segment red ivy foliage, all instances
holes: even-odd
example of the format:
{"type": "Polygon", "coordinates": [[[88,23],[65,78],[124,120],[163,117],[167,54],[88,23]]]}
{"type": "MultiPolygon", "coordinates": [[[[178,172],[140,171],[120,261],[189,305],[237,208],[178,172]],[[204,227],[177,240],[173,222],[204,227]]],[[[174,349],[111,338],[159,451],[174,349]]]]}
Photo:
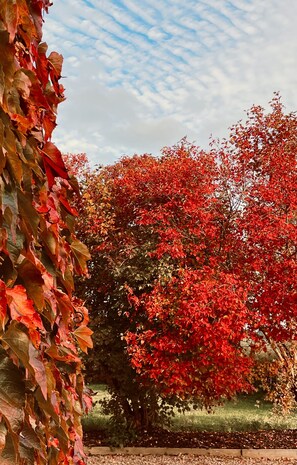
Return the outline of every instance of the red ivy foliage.
{"type": "Polygon", "coordinates": [[[73,217],[75,213],[69,203],[69,196],[75,187],[66,170],[59,150],[50,140],[56,121],[57,106],[64,99],[63,88],[59,83],[63,57],[54,51],[47,56],[47,45],[42,42],[42,14],[50,4],[48,0],[19,0],[0,2],[0,260],[0,461],[2,465],[23,464],[84,464],[80,418],[85,405],[81,367],[78,347],[85,352],[91,346],[90,331],[87,327],[87,313],[78,300],[72,300],[73,274],[86,272],[86,261],[89,257],[86,247],[77,240],[73,231],[73,217]]]}

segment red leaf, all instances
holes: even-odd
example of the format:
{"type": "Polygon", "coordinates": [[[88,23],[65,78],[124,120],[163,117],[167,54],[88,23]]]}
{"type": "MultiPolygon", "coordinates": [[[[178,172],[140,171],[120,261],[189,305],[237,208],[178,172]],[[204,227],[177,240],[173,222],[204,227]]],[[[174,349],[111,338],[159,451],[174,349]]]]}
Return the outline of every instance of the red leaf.
{"type": "Polygon", "coordinates": [[[46,142],[42,150],[42,154],[44,155],[44,160],[45,166],[50,188],[54,183],[54,177],[60,177],[65,179],[69,179],[68,173],[64,164],[61,153],[55,145],[51,142],[46,142]]]}
{"type": "Polygon", "coordinates": [[[38,47],[36,65],[37,63],[37,69],[36,67],[37,75],[38,77],[41,82],[43,87],[45,87],[48,82],[49,71],[47,57],[46,59],[47,44],[43,43],[40,43],[38,47]]]}
{"type": "Polygon", "coordinates": [[[0,326],[2,327],[3,331],[7,320],[7,304],[6,291],[6,287],[5,283],[1,280],[0,281],[0,326]]]}
{"type": "Polygon", "coordinates": [[[76,209],[70,205],[66,198],[62,195],[58,197],[60,202],[69,213],[74,216],[78,216],[78,213],[76,209]]]}
{"type": "Polygon", "coordinates": [[[35,310],[32,301],[28,299],[26,291],[24,287],[20,285],[16,285],[15,287],[6,289],[8,304],[10,311],[12,319],[20,322],[27,326],[29,330],[34,330],[38,329],[44,332],[44,327],[41,320],[40,316],[35,310]]]}
{"type": "Polygon", "coordinates": [[[34,372],[35,377],[36,381],[40,387],[45,400],[47,399],[47,376],[45,367],[44,363],[40,359],[38,351],[34,348],[32,344],[29,344],[29,362],[34,372]]]}

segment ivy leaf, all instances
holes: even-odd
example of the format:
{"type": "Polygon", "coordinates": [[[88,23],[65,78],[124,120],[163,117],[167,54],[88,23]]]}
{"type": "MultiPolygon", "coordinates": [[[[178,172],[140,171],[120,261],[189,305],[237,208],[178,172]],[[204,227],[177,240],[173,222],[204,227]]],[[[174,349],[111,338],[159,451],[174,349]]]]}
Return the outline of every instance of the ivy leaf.
{"type": "Polygon", "coordinates": [[[1,451],[4,449],[6,441],[7,429],[3,420],[0,423],[0,454],[1,456],[1,451]]]}
{"type": "Polygon", "coordinates": [[[87,349],[93,347],[93,343],[91,337],[93,333],[91,329],[86,326],[81,325],[73,333],[76,338],[79,345],[79,346],[83,352],[87,353],[87,349]]]}
{"type": "Polygon", "coordinates": [[[7,315],[7,306],[6,291],[6,287],[5,283],[1,280],[0,281],[0,327],[1,327],[3,331],[8,318],[7,315]]]}
{"type": "Polygon", "coordinates": [[[6,2],[4,2],[2,8],[0,9],[4,10],[1,15],[3,18],[5,22],[5,24],[9,33],[9,39],[10,43],[13,41],[17,30],[18,18],[18,3],[11,0],[10,0],[6,2]]]}
{"type": "Polygon", "coordinates": [[[21,361],[26,368],[29,368],[29,338],[27,334],[21,329],[21,325],[16,321],[12,321],[4,335],[2,336],[2,340],[10,347],[13,352],[21,361]]]}
{"type": "Polygon", "coordinates": [[[19,267],[19,274],[26,288],[27,293],[29,298],[32,299],[37,309],[41,311],[44,306],[44,291],[43,287],[44,285],[44,281],[40,271],[30,260],[24,259],[19,267]]]}
{"type": "Polygon", "coordinates": [[[21,428],[24,420],[24,414],[23,409],[25,402],[25,389],[21,374],[18,369],[9,358],[4,350],[0,348],[0,411],[1,413],[9,423],[11,430],[17,434],[21,428]]]}
{"type": "Polygon", "coordinates": [[[38,351],[34,347],[31,342],[27,334],[22,330],[21,325],[16,322],[12,322],[2,338],[4,342],[6,342],[17,357],[21,360],[23,364],[29,371],[34,378],[36,383],[40,388],[43,395],[46,400],[47,397],[47,383],[46,370],[44,364],[40,359],[38,351]]]}
{"type": "MultiPolygon", "coordinates": [[[[76,447],[81,433],[80,415],[75,405],[82,403],[83,383],[74,383],[74,394],[64,387],[81,375],[81,362],[72,332],[74,307],[71,303],[71,312],[63,314],[59,302],[58,289],[66,292],[70,302],[74,286],[73,269],[77,259],[70,247],[70,241],[75,240],[74,211],[69,202],[73,190],[59,150],[50,140],[52,131],[56,124],[57,105],[64,99],[63,86],[59,83],[63,57],[54,51],[47,58],[47,45],[41,42],[42,36],[43,13],[51,4],[50,0],[0,0],[0,217],[0,354],[4,356],[10,370],[0,370],[0,421],[4,420],[7,431],[4,448],[4,430],[0,426],[0,465],[33,464],[37,460],[39,465],[55,462],[54,451],[59,463],[77,462],[84,463],[76,447]],[[27,378],[16,399],[14,395],[17,381],[27,378]],[[6,382],[10,374],[12,378],[11,383],[6,382]]],[[[82,259],[76,270],[82,272],[82,259]]]]}
{"type": "Polygon", "coordinates": [[[30,233],[37,237],[39,222],[40,224],[40,218],[38,214],[32,205],[32,201],[29,195],[24,193],[18,188],[17,193],[19,212],[22,218],[26,223],[26,227],[30,233]]]}
{"type": "Polygon", "coordinates": [[[26,291],[24,287],[20,285],[17,285],[12,288],[8,288],[6,292],[7,293],[8,305],[10,309],[12,319],[22,323],[31,330],[45,330],[43,325],[39,314],[35,310],[32,301],[28,299],[26,291]]]}
{"type": "Polygon", "coordinates": [[[91,257],[89,252],[87,246],[78,240],[74,240],[70,245],[72,251],[76,260],[77,267],[80,272],[85,272],[86,270],[86,261],[90,259],[91,257]]]}
{"type": "Polygon", "coordinates": [[[46,400],[47,398],[47,375],[44,363],[41,360],[38,352],[35,348],[30,342],[29,345],[29,358],[30,370],[34,372],[35,379],[40,388],[43,395],[46,400]]]}
{"type": "Polygon", "coordinates": [[[18,459],[16,453],[16,449],[17,451],[19,447],[18,438],[14,437],[7,433],[5,446],[3,450],[0,454],[1,465],[16,465],[18,459]]]}
{"type": "Polygon", "coordinates": [[[16,139],[14,133],[9,127],[5,127],[5,136],[3,146],[7,154],[7,160],[13,177],[16,181],[19,186],[23,175],[23,168],[21,160],[18,154],[16,143],[16,139]]]}
{"type": "Polygon", "coordinates": [[[0,63],[0,104],[4,103],[3,102],[4,91],[5,87],[4,75],[3,68],[3,67],[0,63]]]}
{"type": "Polygon", "coordinates": [[[54,183],[54,177],[58,176],[59,177],[66,179],[69,177],[63,161],[61,153],[53,143],[48,141],[44,146],[42,150],[42,154],[44,155],[44,159],[45,167],[50,187],[52,187],[54,183]]]}
{"type": "Polygon", "coordinates": [[[48,62],[46,56],[46,54],[48,47],[46,43],[43,42],[38,45],[36,61],[37,67],[37,75],[41,82],[44,87],[45,87],[48,82],[48,77],[49,73],[48,68],[48,62]]]}
{"type": "Polygon", "coordinates": [[[33,429],[29,424],[25,423],[20,434],[20,457],[26,460],[26,464],[34,465],[35,450],[38,451],[39,456],[43,455],[41,450],[39,438],[33,429]]]}
{"type": "Polygon", "coordinates": [[[59,78],[60,79],[61,75],[63,59],[62,55],[61,55],[56,52],[51,52],[51,53],[48,58],[48,61],[51,66],[50,69],[50,76],[55,90],[58,95],[60,94],[60,86],[58,83],[59,78]]]}

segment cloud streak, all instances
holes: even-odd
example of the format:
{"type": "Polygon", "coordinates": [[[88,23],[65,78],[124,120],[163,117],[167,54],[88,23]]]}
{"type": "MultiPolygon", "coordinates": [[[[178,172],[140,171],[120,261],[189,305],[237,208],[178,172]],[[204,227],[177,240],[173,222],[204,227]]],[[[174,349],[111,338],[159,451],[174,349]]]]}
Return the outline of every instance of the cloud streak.
{"type": "Polygon", "coordinates": [[[150,152],[158,153],[162,146],[173,144],[186,135],[200,145],[206,148],[211,133],[220,137],[226,135],[229,126],[244,116],[244,111],[254,103],[266,106],[276,90],[280,91],[288,111],[297,109],[297,98],[295,94],[297,64],[295,19],[297,14],[297,4],[291,0],[259,2],[255,0],[189,0],[185,3],[178,0],[122,0],[56,0],[45,19],[44,36],[50,47],[62,53],[65,59],[63,71],[67,100],[59,108],[58,121],[59,125],[54,134],[54,139],[63,151],[86,152],[94,163],[110,163],[123,154],[150,152]]]}

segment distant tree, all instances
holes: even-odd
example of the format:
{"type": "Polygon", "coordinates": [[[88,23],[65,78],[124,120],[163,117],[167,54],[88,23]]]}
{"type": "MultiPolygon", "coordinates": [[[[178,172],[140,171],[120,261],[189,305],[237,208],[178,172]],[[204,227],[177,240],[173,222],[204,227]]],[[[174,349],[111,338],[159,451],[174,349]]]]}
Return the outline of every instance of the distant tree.
{"type": "Polygon", "coordinates": [[[0,465],[31,465],[84,464],[80,418],[89,399],[83,392],[84,385],[81,370],[81,362],[77,347],[84,351],[91,346],[90,331],[86,326],[87,314],[80,302],[72,299],[73,274],[86,272],[87,249],[75,238],[73,226],[75,212],[69,203],[69,196],[75,187],[66,170],[60,152],[50,140],[55,125],[57,105],[63,100],[63,88],[59,83],[63,56],[53,51],[47,58],[47,46],[42,41],[42,13],[51,3],[46,0],[0,1],[0,294],[0,465]]]}
{"type": "Polygon", "coordinates": [[[297,295],[297,129],[297,118],[295,113],[285,114],[279,97],[277,94],[271,104],[271,113],[265,113],[263,108],[255,106],[249,111],[247,122],[235,125],[232,129],[229,141],[224,146],[221,166],[227,176],[236,218],[236,226],[233,233],[233,245],[230,249],[235,273],[243,283],[249,283],[248,309],[254,322],[253,329],[261,349],[268,347],[278,361],[273,369],[277,368],[279,382],[273,382],[274,400],[284,405],[287,398],[287,405],[296,406],[297,394],[296,349],[297,295]],[[279,390],[283,390],[283,395],[279,396],[279,390]]]}

